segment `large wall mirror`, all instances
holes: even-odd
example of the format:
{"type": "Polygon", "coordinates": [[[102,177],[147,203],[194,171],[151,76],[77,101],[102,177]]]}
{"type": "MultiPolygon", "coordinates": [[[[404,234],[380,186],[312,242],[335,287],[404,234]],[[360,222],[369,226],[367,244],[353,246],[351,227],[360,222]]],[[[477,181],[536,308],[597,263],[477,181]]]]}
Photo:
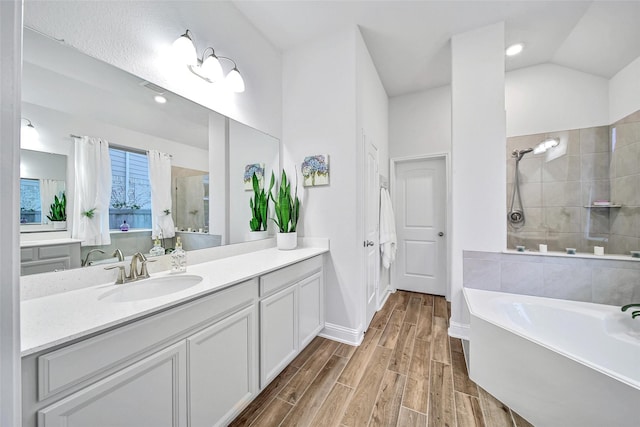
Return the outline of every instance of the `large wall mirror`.
{"type": "MultiPolygon", "coordinates": [[[[109,215],[111,245],[107,247],[82,246],[82,257],[96,247],[105,253],[92,253],[92,262],[107,261],[117,247],[129,255],[137,251],[148,252],[153,245],[151,238],[148,169],[145,158],[147,150],[157,150],[171,155],[172,218],[182,236],[186,250],[247,241],[250,215],[249,200],[252,193],[244,188],[243,174],[247,164],[263,164],[267,175],[279,169],[279,139],[232,120],[191,101],[29,29],[25,28],[24,34],[22,118],[31,122],[38,132],[38,138],[21,139],[22,156],[21,169],[37,169],[39,173],[21,174],[24,190],[21,200],[21,243],[32,240],[71,237],[75,171],[74,136],[92,136],[109,141],[113,185],[109,215]],[[50,203],[42,198],[54,193],[67,195],[67,234],[45,232],[54,230],[46,220],[50,203]],[[47,167],[29,168],[26,164],[33,157],[41,158],[48,155],[47,167]],[[43,190],[43,181],[54,181],[58,183],[43,190]],[[120,231],[126,221],[129,231],[120,231]]],[[[173,241],[164,242],[165,247],[173,247],[173,241]]]]}

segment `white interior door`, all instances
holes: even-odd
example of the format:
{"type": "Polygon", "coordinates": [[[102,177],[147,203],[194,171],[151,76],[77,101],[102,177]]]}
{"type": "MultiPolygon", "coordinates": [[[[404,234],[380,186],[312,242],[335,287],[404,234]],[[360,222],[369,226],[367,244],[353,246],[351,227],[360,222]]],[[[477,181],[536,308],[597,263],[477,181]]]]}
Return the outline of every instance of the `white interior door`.
{"type": "Polygon", "coordinates": [[[446,287],[446,248],[445,231],[446,193],[445,160],[441,157],[400,162],[395,165],[395,193],[394,197],[396,213],[397,238],[398,242],[394,281],[394,288],[437,295],[445,295],[446,287]]]}
{"type": "Polygon", "coordinates": [[[366,309],[365,330],[367,329],[377,309],[377,290],[378,286],[380,262],[379,245],[379,201],[380,193],[379,186],[378,153],[377,147],[372,142],[365,134],[364,139],[365,164],[364,199],[365,210],[364,215],[365,237],[363,244],[363,249],[365,252],[365,273],[366,309]]]}

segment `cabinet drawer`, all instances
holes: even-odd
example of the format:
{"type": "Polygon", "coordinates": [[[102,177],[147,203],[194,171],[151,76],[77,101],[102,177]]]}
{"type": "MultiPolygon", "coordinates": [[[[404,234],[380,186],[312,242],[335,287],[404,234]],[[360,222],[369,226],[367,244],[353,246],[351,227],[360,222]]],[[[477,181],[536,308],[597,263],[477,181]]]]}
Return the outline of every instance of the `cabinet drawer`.
{"type": "Polygon", "coordinates": [[[294,264],[290,266],[267,274],[260,277],[260,297],[266,296],[297,282],[302,279],[322,269],[323,263],[323,256],[316,256],[316,257],[294,264]]]}
{"type": "Polygon", "coordinates": [[[28,261],[32,261],[38,258],[37,257],[35,253],[35,252],[37,248],[21,248],[20,255],[21,253],[21,262],[28,261]]]}
{"type": "Polygon", "coordinates": [[[218,319],[229,315],[256,302],[258,291],[257,279],[252,279],[198,300],[105,333],[38,357],[38,399],[42,400],[81,383],[97,380],[109,374],[124,364],[132,362],[154,348],[172,343],[210,324],[218,319]]]}
{"type": "Polygon", "coordinates": [[[71,261],[69,257],[64,258],[23,262],[20,264],[21,269],[21,275],[27,275],[43,273],[63,270],[67,270],[71,268],[71,261]]]}
{"type": "Polygon", "coordinates": [[[71,257],[71,245],[54,245],[52,246],[43,246],[38,248],[38,255],[39,259],[47,259],[56,258],[71,257]]]}

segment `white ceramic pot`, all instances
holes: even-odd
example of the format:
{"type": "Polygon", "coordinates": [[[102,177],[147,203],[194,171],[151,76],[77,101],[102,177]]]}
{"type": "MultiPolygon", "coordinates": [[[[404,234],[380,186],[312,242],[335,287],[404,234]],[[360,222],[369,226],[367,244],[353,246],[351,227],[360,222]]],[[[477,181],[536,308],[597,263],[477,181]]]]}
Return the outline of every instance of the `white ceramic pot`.
{"type": "Polygon", "coordinates": [[[276,237],[277,243],[277,248],[281,250],[291,250],[297,248],[297,232],[283,233],[278,232],[276,237]]]}
{"type": "Polygon", "coordinates": [[[54,229],[59,230],[63,230],[67,228],[67,222],[65,221],[51,221],[53,228],[54,229]]]}
{"type": "Polygon", "coordinates": [[[247,235],[247,241],[253,241],[260,240],[268,238],[268,231],[264,230],[266,231],[250,231],[247,235]]]}

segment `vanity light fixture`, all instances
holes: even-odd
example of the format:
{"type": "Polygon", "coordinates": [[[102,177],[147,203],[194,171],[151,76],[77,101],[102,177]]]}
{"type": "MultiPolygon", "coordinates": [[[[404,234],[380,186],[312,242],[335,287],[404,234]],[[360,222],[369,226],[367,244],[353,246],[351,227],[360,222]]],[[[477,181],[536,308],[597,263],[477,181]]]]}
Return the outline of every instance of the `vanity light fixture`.
{"type": "Polygon", "coordinates": [[[215,51],[212,47],[208,47],[204,50],[201,58],[198,58],[191,31],[187,31],[182,35],[173,43],[172,48],[177,59],[187,65],[191,72],[209,83],[214,83],[223,80],[232,91],[239,93],[244,92],[245,88],[244,81],[240,73],[234,60],[230,58],[216,55],[215,51]],[[231,62],[234,66],[229,73],[225,76],[220,60],[224,59],[231,62]]]}
{"type": "Polygon", "coordinates": [[[21,118],[28,123],[26,124],[21,124],[21,140],[25,142],[30,143],[37,142],[39,139],[39,134],[36,128],[35,128],[30,120],[26,118],[21,118]]]}
{"type": "Polygon", "coordinates": [[[513,56],[517,55],[522,52],[524,48],[524,44],[522,43],[517,43],[512,45],[511,45],[507,48],[505,52],[506,56],[513,56]]]}

